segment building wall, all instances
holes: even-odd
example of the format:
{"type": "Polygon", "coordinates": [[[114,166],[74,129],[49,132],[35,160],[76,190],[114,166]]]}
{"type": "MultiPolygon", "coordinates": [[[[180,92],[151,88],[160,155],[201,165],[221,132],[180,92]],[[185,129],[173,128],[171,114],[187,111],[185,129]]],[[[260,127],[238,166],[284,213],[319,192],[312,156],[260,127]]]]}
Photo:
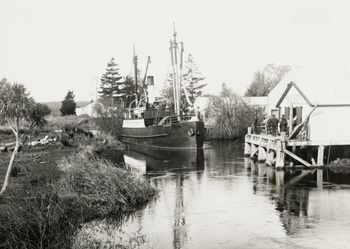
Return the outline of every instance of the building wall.
{"type": "Polygon", "coordinates": [[[268,96],[268,103],[267,114],[270,115],[271,115],[271,110],[272,110],[276,109],[276,105],[278,101],[282,95],[285,90],[286,90],[287,86],[290,81],[288,79],[284,79],[275,86],[270,92],[268,96]]]}
{"type": "Polygon", "coordinates": [[[350,134],[349,130],[350,124],[350,106],[342,106],[344,107],[336,106],[330,107],[317,107],[311,116],[309,124],[310,130],[310,140],[315,141],[334,141],[332,142],[341,141],[350,141],[350,134]]]}
{"type": "Polygon", "coordinates": [[[285,107],[289,107],[293,106],[293,108],[298,107],[302,107],[302,120],[306,120],[305,119],[312,109],[313,107],[310,106],[300,94],[294,87],[292,87],[280,105],[281,116],[283,114],[284,114],[285,107]]]}
{"type": "MultiPolygon", "coordinates": [[[[309,126],[309,139],[313,141],[350,141],[350,132],[347,131],[347,128],[350,127],[350,106],[332,106],[324,107],[320,106],[315,109],[310,118],[308,128],[309,126]]],[[[282,102],[280,106],[281,114],[284,114],[285,107],[289,107],[291,104],[295,107],[302,107],[302,120],[303,122],[311,111],[312,111],[313,107],[309,105],[296,89],[292,87],[282,102]]]]}

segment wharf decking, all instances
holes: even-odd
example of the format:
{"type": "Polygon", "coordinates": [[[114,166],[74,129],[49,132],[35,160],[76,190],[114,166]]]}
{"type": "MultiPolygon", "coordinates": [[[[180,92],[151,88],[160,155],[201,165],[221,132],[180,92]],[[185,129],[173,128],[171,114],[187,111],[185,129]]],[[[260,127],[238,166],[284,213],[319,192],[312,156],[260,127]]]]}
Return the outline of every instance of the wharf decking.
{"type": "Polygon", "coordinates": [[[250,157],[252,158],[256,156],[259,162],[265,162],[269,165],[273,165],[277,168],[282,168],[286,166],[286,156],[294,160],[290,161],[296,161],[307,167],[319,167],[324,166],[324,154],[325,146],[340,145],[350,145],[350,141],[315,141],[296,139],[288,139],[285,133],[282,132],[281,135],[276,135],[276,136],[264,134],[251,134],[249,129],[248,133],[245,137],[245,149],[244,153],[246,157],[250,157]],[[311,157],[311,162],[304,158],[296,154],[296,150],[301,147],[306,148],[312,146],[317,146],[317,160],[311,157]]]}

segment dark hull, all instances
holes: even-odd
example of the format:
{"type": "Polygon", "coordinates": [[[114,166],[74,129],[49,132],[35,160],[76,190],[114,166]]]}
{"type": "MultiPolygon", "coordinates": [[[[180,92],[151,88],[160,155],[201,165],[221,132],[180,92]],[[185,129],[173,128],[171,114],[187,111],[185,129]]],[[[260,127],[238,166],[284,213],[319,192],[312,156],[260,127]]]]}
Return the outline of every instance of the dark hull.
{"type": "Polygon", "coordinates": [[[174,150],[193,149],[202,148],[204,139],[204,126],[203,122],[199,121],[185,121],[167,126],[160,125],[156,125],[142,128],[122,128],[121,137],[121,141],[127,144],[131,149],[140,150],[144,151],[148,149],[174,150]]]}

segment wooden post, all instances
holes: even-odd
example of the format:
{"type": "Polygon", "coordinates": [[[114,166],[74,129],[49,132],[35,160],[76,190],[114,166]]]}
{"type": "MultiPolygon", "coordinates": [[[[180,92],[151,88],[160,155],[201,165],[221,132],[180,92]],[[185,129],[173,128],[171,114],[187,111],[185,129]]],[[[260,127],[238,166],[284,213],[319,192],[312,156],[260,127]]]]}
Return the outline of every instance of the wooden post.
{"type": "Polygon", "coordinates": [[[244,155],[244,157],[250,157],[251,151],[251,144],[247,142],[245,142],[244,155]]]}
{"type": "Polygon", "coordinates": [[[323,187],[323,169],[317,169],[317,188],[322,189],[323,187]]]}
{"type": "Polygon", "coordinates": [[[324,145],[320,145],[319,147],[318,145],[318,149],[317,162],[317,166],[324,166],[324,145]]]}
{"type": "Polygon", "coordinates": [[[281,134],[281,138],[280,145],[277,149],[276,162],[276,169],[280,169],[284,168],[285,162],[285,155],[284,150],[285,148],[286,136],[285,132],[282,132],[281,134]]]}
{"type": "Polygon", "coordinates": [[[252,134],[252,127],[248,127],[247,135],[248,134],[252,134]]]}
{"type": "Polygon", "coordinates": [[[276,169],[283,169],[285,160],[285,155],[283,151],[279,150],[277,150],[276,161],[276,166],[275,164],[276,169]]]}
{"type": "Polygon", "coordinates": [[[266,157],[267,157],[265,149],[261,146],[259,146],[258,151],[258,162],[259,162],[261,163],[266,161],[266,157]]]}
{"type": "Polygon", "coordinates": [[[291,135],[293,130],[293,105],[294,104],[290,103],[289,119],[289,135],[291,135]]]}

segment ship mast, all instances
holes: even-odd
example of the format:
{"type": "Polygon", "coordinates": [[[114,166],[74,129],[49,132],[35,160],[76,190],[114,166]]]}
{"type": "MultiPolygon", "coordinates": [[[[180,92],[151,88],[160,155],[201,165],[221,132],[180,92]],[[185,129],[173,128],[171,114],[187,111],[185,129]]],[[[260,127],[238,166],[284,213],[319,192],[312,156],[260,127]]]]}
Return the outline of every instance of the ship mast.
{"type": "Polygon", "coordinates": [[[183,51],[183,44],[181,41],[180,46],[180,50],[178,51],[178,46],[176,39],[176,35],[177,35],[175,28],[175,23],[174,26],[173,40],[170,41],[170,48],[171,60],[173,71],[173,91],[174,101],[175,113],[180,116],[181,98],[181,85],[182,81],[183,51]],[[180,57],[180,61],[178,65],[178,56],[180,57]],[[178,52],[181,53],[178,55],[178,52]]]}
{"type": "Polygon", "coordinates": [[[135,53],[135,47],[133,44],[133,58],[134,68],[134,72],[135,88],[135,106],[139,105],[138,104],[138,98],[137,93],[138,89],[138,85],[137,82],[138,84],[137,73],[138,73],[137,70],[137,63],[138,59],[136,54],[135,53]]]}

